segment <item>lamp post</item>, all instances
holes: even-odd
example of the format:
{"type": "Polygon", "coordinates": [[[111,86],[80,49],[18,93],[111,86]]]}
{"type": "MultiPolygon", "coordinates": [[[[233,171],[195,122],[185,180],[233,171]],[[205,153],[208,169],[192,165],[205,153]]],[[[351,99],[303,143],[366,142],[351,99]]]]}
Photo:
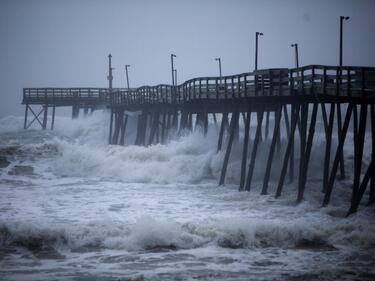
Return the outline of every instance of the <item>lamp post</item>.
{"type": "Polygon", "coordinates": [[[263,33],[259,32],[256,32],[256,39],[255,54],[255,70],[259,69],[258,68],[258,38],[259,36],[263,36],[263,33]]]}
{"type": "Polygon", "coordinates": [[[174,81],[176,87],[177,85],[177,69],[174,69],[174,75],[175,83],[174,81]]]}
{"type": "Polygon", "coordinates": [[[173,58],[177,56],[175,54],[171,54],[171,65],[172,79],[172,86],[174,86],[174,71],[173,58]]]}
{"type": "Polygon", "coordinates": [[[130,88],[129,83],[128,68],[129,67],[131,66],[127,64],[125,66],[126,74],[127,86],[128,92],[130,88]]]}
{"type": "Polygon", "coordinates": [[[290,47],[294,47],[295,51],[295,67],[298,68],[299,68],[299,61],[298,48],[298,44],[296,43],[290,45],[292,46],[290,47]]]}
{"type": "Polygon", "coordinates": [[[349,20],[349,17],[347,16],[340,16],[340,47],[339,60],[339,64],[340,68],[342,67],[343,59],[343,21],[345,20],[349,20]]]}
{"type": "MultiPolygon", "coordinates": [[[[339,55],[339,82],[341,85],[342,81],[342,76],[343,56],[343,21],[345,20],[349,20],[349,16],[340,16],[340,34],[339,55]]],[[[341,123],[342,125],[341,116],[341,106],[338,102],[337,107],[337,114],[338,134],[342,133],[341,132],[341,123]]],[[[345,172],[344,161],[344,157],[342,152],[341,150],[340,157],[340,171],[341,179],[343,179],[346,177],[345,172]]],[[[353,114],[354,114],[354,120],[358,119],[357,114],[357,106],[355,106],[353,114]]],[[[355,136],[356,132],[356,126],[353,126],[354,134],[355,136]]],[[[349,80],[348,83],[350,83],[349,80]]],[[[356,171],[356,166],[355,169],[356,171]]]]}
{"type": "Polygon", "coordinates": [[[111,61],[112,55],[110,54],[108,55],[109,61],[109,73],[107,77],[107,78],[109,82],[109,87],[110,91],[112,89],[112,85],[113,77],[112,73],[113,67],[112,69],[111,61]]]}
{"type": "Polygon", "coordinates": [[[214,61],[218,61],[219,69],[219,71],[220,81],[222,77],[222,73],[221,58],[219,57],[214,59],[216,60],[214,61]]]}

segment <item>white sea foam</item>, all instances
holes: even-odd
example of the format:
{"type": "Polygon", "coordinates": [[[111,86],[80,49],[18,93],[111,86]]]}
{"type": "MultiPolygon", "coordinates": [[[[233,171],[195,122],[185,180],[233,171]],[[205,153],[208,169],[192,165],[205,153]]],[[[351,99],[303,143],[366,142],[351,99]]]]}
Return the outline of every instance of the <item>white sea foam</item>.
{"type": "MultiPolygon", "coordinates": [[[[326,266],[326,261],[341,263],[344,256],[347,261],[361,251],[368,251],[370,256],[375,252],[375,228],[373,222],[374,208],[361,205],[359,213],[348,218],[343,218],[349,206],[353,150],[350,131],[345,149],[348,181],[336,182],[330,207],[320,208],[322,200],[321,184],[324,144],[322,131],[318,129],[314,144],[304,202],[295,207],[296,185],[286,183],[281,198],[274,200],[275,183],[278,178],[282,157],[275,156],[269,189],[271,195],[261,196],[260,191],[267,159],[269,141],[263,141],[259,148],[251,193],[237,191],[240,172],[242,149],[241,142],[234,144],[227,171],[226,186],[217,187],[224,152],[216,153],[217,131],[211,127],[206,138],[197,132],[170,140],[167,145],[154,145],[146,147],[128,145],[124,147],[108,145],[108,114],[96,111],[93,116],[74,120],[63,117],[56,118],[55,131],[42,131],[38,129],[23,131],[23,118],[13,117],[0,120],[1,147],[9,150],[11,165],[0,172],[0,249],[23,248],[37,257],[41,251],[56,251],[66,256],[64,267],[68,276],[78,269],[71,264],[81,264],[88,269],[94,263],[104,271],[116,272],[115,276],[145,272],[150,275],[150,280],[157,279],[152,271],[174,276],[182,268],[192,268],[197,272],[213,271],[242,272],[246,278],[260,269],[254,265],[254,259],[267,259],[263,267],[270,268],[270,272],[281,274],[279,263],[284,268],[290,263],[292,271],[305,272],[306,264],[320,268],[326,266]],[[34,166],[34,175],[17,177],[6,174],[17,164],[34,166]],[[101,266],[114,262],[110,270],[101,266]],[[126,262],[120,261],[127,252],[126,262]],[[170,267],[165,272],[160,267],[170,267]],[[162,252],[174,252],[170,256],[162,252]],[[144,263],[144,270],[138,269],[144,263]]],[[[27,264],[20,268],[16,261],[29,261],[28,255],[6,256],[10,270],[31,270],[27,264]]],[[[48,280],[51,269],[62,268],[61,263],[44,267],[45,275],[33,279],[48,280]]],[[[226,273],[220,277],[214,276],[219,280],[242,280],[226,273]]],[[[133,120],[129,120],[129,133],[135,128],[133,120]]],[[[369,154],[365,152],[364,167],[368,164],[369,154]]],[[[370,145],[370,135],[366,135],[366,148],[370,145]]],[[[134,141],[134,132],[126,141],[134,141]]],[[[296,146],[296,159],[299,150],[297,141],[296,146]]]]}
{"type": "Polygon", "coordinates": [[[118,221],[106,221],[98,220],[79,225],[45,224],[38,224],[27,222],[1,222],[0,229],[0,244],[4,246],[8,245],[20,245],[30,248],[48,245],[55,247],[67,247],[72,250],[93,249],[105,248],[132,251],[143,250],[176,249],[190,249],[199,247],[216,246],[226,248],[255,248],[264,247],[293,248],[306,247],[311,249],[353,247],[368,249],[375,249],[374,235],[375,227],[355,218],[335,222],[331,219],[322,217],[320,222],[315,220],[307,225],[305,219],[297,219],[293,221],[282,219],[263,220],[240,218],[227,218],[198,222],[179,223],[171,220],[157,219],[147,216],[142,216],[133,223],[122,223],[118,221]]]}

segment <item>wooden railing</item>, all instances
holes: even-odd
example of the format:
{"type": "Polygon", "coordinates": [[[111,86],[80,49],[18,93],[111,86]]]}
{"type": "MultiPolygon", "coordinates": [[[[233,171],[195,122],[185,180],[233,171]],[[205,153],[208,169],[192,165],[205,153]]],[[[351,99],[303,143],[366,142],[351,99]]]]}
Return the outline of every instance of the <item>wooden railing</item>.
{"type": "Polygon", "coordinates": [[[116,106],[149,105],[162,104],[181,105],[192,100],[223,99],[236,99],[260,96],[322,95],[346,97],[358,97],[375,98],[375,68],[367,67],[344,67],[316,65],[310,65],[299,68],[291,69],[269,69],[229,76],[217,77],[203,77],[191,79],[178,86],[165,85],[145,86],[134,89],[87,88],[25,88],[23,93],[24,103],[35,103],[73,102],[77,101],[106,103],[116,106]]]}

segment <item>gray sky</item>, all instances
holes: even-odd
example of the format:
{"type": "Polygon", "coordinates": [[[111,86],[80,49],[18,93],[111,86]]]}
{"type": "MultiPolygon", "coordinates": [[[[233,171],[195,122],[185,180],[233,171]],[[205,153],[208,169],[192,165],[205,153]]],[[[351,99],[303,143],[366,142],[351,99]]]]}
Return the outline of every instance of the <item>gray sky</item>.
{"type": "Polygon", "coordinates": [[[170,62],[170,52],[177,54],[175,62],[179,83],[194,77],[218,75],[218,68],[214,58],[218,56],[222,57],[223,75],[252,71],[254,67],[255,32],[260,31],[264,33],[259,43],[259,68],[280,67],[292,67],[294,63],[293,50],[289,44],[298,42],[300,50],[300,65],[315,64],[338,65],[339,15],[351,16],[344,26],[344,65],[375,66],[375,0],[313,0],[265,0],[261,1],[229,0],[193,0],[87,1],[60,1],[46,0],[34,1],[0,0],[0,118],[9,115],[22,115],[24,109],[21,105],[23,87],[107,87],[107,55],[112,52],[114,70],[114,87],[125,87],[124,64],[130,64],[130,82],[132,87],[165,83],[171,83],[170,62]]]}

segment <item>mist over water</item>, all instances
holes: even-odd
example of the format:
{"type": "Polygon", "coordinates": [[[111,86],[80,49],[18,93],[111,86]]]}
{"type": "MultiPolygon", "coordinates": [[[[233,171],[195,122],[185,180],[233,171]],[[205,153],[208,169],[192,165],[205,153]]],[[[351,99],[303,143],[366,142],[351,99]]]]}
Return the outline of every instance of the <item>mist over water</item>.
{"type": "MultiPolygon", "coordinates": [[[[250,192],[238,192],[242,144],[235,144],[229,165],[225,186],[217,186],[224,153],[216,153],[217,131],[211,122],[207,138],[198,132],[171,139],[168,144],[143,147],[130,145],[134,136],[131,132],[135,125],[130,123],[126,147],[108,145],[108,113],[98,111],[91,116],[74,120],[62,117],[56,118],[55,131],[42,131],[37,127],[27,131],[23,130],[23,118],[11,116],[0,119],[0,155],[6,157],[10,165],[0,169],[0,280],[375,280],[375,208],[361,205],[359,213],[344,219],[351,195],[351,179],[337,182],[330,207],[321,208],[322,197],[321,186],[324,140],[318,130],[314,143],[311,167],[304,201],[296,206],[296,183],[286,183],[281,198],[275,200],[274,195],[281,159],[276,157],[268,195],[259,195],[262,182],[262,168],[268,153],[268,143],[264,142],[257,159],[254,181],[250,192]],[[32,172],[15,174],[16,166],[32,166],[32,172]]],[[[345,148],[348,175],[352,164],[352,144],[350,135],[345,148]]],[[[364,164],[368,163],[369,155],[365,154],[364,164]]]]}

